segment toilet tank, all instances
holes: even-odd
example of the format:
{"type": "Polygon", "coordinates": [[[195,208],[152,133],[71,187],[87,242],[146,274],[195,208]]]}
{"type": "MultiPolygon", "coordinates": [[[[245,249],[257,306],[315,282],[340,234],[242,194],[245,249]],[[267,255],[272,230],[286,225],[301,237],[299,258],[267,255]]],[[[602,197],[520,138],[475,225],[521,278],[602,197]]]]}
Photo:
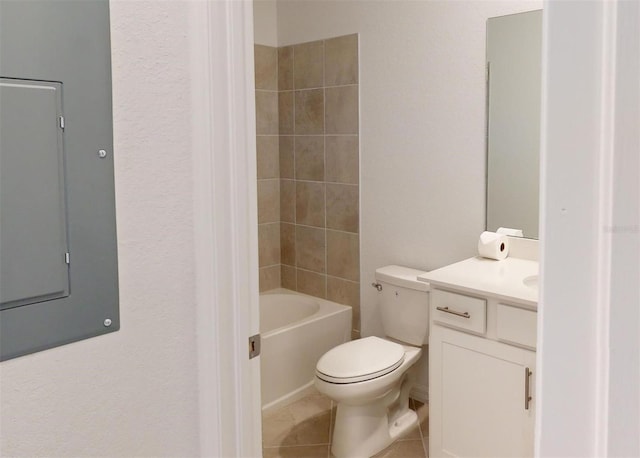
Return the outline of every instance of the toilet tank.
{"type": "Polygon", "coordinates": [[[417,280],[417,276],[426,272],[396,265],[391,265],[377,269],[375,275],[376,281],[383,287],[379,294],[379,306],[385,335],[394,339],[413,345],[420,346],[428,343],[429,315],[428,292],[428,283],[417,280]]]}

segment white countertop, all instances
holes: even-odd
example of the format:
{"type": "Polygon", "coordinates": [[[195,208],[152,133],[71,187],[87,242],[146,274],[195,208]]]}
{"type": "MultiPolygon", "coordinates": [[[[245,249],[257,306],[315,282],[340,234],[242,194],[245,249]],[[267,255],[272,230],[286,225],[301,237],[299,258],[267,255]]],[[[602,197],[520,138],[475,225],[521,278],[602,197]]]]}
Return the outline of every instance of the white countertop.
{"type": "Polygon", "coordinates": [[[509,257],[504,260],[498,261],[479,257],[475,257],[419,275],[418,280],[430,283],[432,287],[439,287],[451,288],[463,292],[488,296],[537,308],[538,296],[538,289],[527,286],[523,283],[523,279],[538,275],[538,262],[530,260],[509,257]]]}

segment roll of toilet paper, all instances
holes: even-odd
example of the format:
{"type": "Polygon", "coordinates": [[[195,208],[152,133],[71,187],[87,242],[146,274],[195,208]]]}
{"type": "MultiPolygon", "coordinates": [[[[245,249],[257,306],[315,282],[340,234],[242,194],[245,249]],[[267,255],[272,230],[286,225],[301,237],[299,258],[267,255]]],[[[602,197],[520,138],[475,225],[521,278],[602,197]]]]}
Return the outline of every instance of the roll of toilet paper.
{"type": "Polygon", "coordinates": [[[478,252],[481,257],[497,260],[502,260],[507,257],[509,249],[509,242],[506,236],[492,232],[486,231],[481,234],[478,243],[478,252]]]}

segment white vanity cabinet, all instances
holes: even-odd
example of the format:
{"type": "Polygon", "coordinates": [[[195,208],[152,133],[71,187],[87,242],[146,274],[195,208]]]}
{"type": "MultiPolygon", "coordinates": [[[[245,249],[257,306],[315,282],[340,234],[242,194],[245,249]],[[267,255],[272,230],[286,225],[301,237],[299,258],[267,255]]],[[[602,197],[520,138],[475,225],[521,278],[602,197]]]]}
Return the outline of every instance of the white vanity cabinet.
{"type": "MultiPolygon", "coordinates": [[[[448,278],[446,268],[426,274],[424,280],[430,282],[429,399],[429,457],[532,457],[535,411],[536,305],[531,296],[505,296],[475,276],[460,278],[460,286],[456,285],[456,278],[448,278]],[[470,285],[465,278],[473,278],[477,284],[470,285]],[[487,292],[482,289],[481,285],[487,286],[487,292]]],[[[477,262],[472,260],[468,263],[473,269],[477,262]]],[[[500,266],[507,268],[512,262],[500,266]]]]}

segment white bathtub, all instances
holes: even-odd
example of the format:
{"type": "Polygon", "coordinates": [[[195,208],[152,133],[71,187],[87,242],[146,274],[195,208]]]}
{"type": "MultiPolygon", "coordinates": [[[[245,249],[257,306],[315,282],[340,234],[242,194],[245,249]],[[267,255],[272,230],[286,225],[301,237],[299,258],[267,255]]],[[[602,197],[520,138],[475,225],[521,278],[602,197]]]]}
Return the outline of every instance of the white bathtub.
{"type": "Polygon", "coordinates": [[[261,357],[261,390],[263,411],[271,410],[294,400],[303,395],[313,384],[316,363],[321,356],[330,349],[349,340],[351,336],[352,311],[350,307],[284,289],[276,289],[260,295],[260,329],[262,338],[261,357]]]}

